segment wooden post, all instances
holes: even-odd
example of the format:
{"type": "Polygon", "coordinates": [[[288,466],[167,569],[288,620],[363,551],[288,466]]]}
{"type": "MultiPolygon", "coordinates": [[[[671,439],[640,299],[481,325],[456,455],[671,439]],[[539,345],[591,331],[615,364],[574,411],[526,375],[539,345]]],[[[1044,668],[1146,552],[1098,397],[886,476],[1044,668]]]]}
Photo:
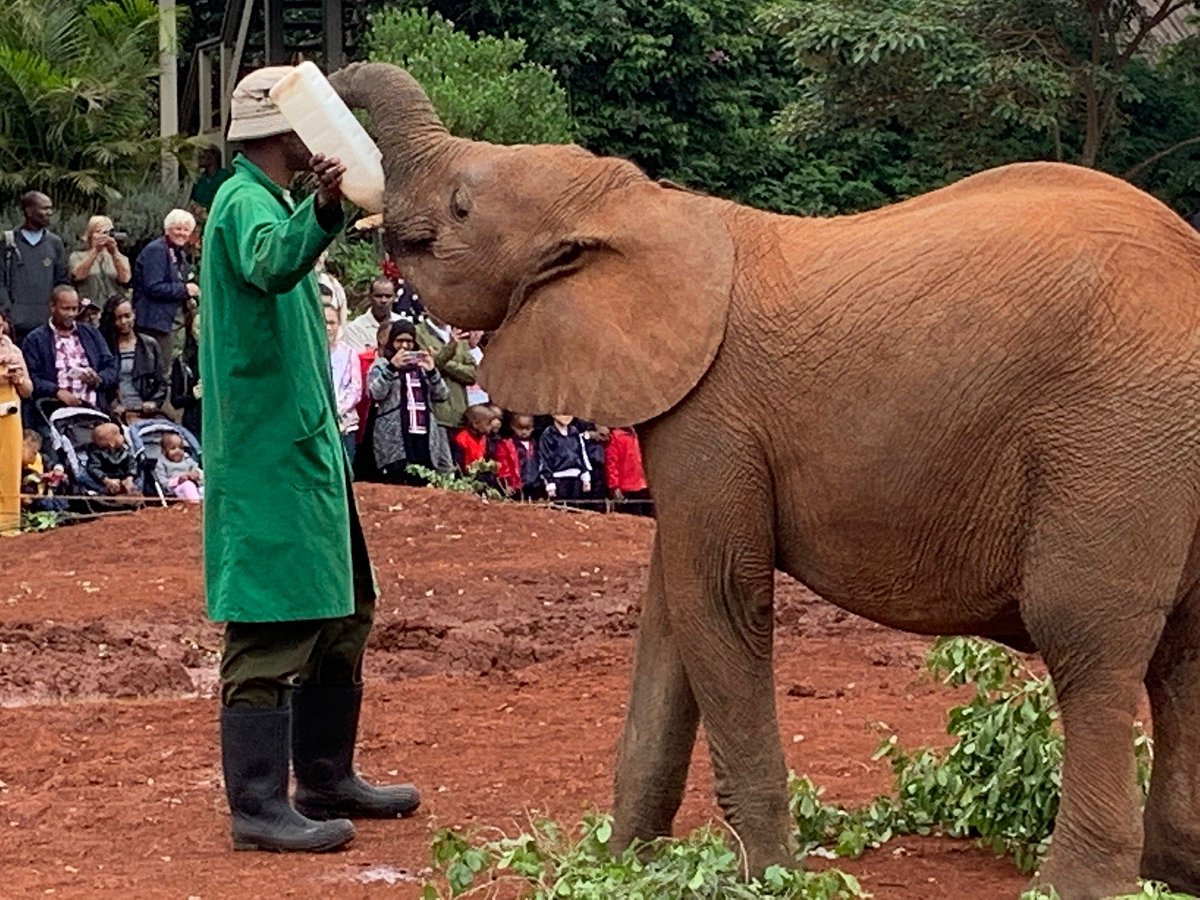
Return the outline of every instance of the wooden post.
{"type": "MultiPolygon", "coordinates": [[[[178,72],[177,51],[178,47],[175,8],[175,0],[158,0],[159,20],[160,85],[159,96],[160,118],[160,138],[166,140],[175,137],[178,133],[178,72]]],[[[174,155],[164,149],[161,161],[161,177],[163,186],[167,188],[178,187],[178,164],[174,155]]]]}
{"type": "Polygon", "coordinates": [[[267,66],[281,65],[286,63],[284,41],[283,0],[265,0],[265,57],[267,66]]]}
{"type": "Polygon", "coordinates": [[[343,7],[342,0],[324,0],[323,9],[325,69],[327,73],[339,69],[345,65],[345,55],[343,25],[343,7]]]}

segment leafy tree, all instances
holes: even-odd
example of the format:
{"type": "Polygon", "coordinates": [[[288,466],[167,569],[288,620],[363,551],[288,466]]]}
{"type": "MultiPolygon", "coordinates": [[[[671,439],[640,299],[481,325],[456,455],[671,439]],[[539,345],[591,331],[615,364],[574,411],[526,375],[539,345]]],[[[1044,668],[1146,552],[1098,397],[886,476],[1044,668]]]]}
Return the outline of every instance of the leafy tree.
{"type": "Polygon", "coordinates": [[[0,202],[10,202],[30,186],[45,190],[60,204],[96,209],[158,168],[162,146],[157,137],[158,12],[155,0],[8,0],[0,20],[0,202]]]}
{"type": "MultiPolygon", "coordinates": [[[[757,0],[669,0],[657,4],[632,0],[543,0],[515,3],[504,0],[431,0],[431,6],[473,33],[515,33],[528,42],[530,57],[555,71],[567,89],[580,143],[595,152],[632,159],[652,176],[675,180],[690,186],[775,209],[807,210],[826,205],[822,192],[811,190],[790,174],[807,168],[804,155],[777,136],[770,120],[785,102],[793,80],[779,43],[754,23],[757,0]]],[[[826,182],[837,173],[817,161],[815,174],[826,182]]]]}
{"type": "Polygon", "coordinates": [[[438,14],[424,11],[387,9],[373,15],[365,41],[369,60],[393,63],[407,69],[424,86],[448,129],[461,136],[501,143],[570,142],[574,130],[564,91],[548,68],[525,61],[525,41],[487,35],[472,38],[438,14]]]}
{"type": "Polygon", "coordinates": [[[1127,103],[1127,122],[1115,139],[1108,155],[1106,167],[1141,186],[1147,186],[1176,205],[1184,213],[1200,211],[1200,34],[1171,48],[1155,68],[1141,61],[1130,66],[1130,79],[1136,98],[1127,103]]]}
{"type": "MultiPolygon", "coordinates": [[[[783,131],[824,158],[843,156],[883,171],[887,153],[899,151],[903,160],[917,163],[915,188],[924,189],[990,165],[1022,158],[1061,159],[1120,171],[1119,158],[1127,161],[1135,146],[1153,152],[1180,143],[1150,121],[1168,109],[1174,130],[1187,99],[1171,88],[1168,69],[1146,58],[1152,35],[1167,17],[1197,6],[1195,0],[990,0],[967,4],[951,0],[779,0],[763,12],[759,21],[781,39],[798,71],[797,91],[779,119],[783,131]]],[[[881,193],[905,197],[911,186],[883,178],[881,193]]]]}

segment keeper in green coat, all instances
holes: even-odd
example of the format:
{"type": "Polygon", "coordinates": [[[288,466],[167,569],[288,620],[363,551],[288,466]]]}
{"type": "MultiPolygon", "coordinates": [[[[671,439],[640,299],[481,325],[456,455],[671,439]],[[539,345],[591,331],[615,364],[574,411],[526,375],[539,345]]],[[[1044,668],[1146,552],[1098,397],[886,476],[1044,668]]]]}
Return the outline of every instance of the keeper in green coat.
{"type": "Polygon", "coordinates": [[[418,808],[420,797],[413,785],[372,788],[354,773],[353,756],[362,697],[362,658],[373,618],[376,589],[350,486],[351,477],[338,429],[324,321],[314,263],[343,227],[340,162],[311,154],[270,99],[268,91],[291,67],[270,67],[247,74],[232,93],[229,141],[241,144],[232,175],[217,191],[205,226],[201,275],[203,307],[200,353],[205,449],[204,570],[209,615],[227,626],[220,670],[222,759],[235,849],[322,851],[342,848],[355,836],[350,817],[403,817],[418,808]],[[287,190],[297,173],[310,170],[318,177],[318,192],[297,204],[287,190]],[[294,768],[297,786],[294,803],[288,797],[289,762],[294,768]]]}

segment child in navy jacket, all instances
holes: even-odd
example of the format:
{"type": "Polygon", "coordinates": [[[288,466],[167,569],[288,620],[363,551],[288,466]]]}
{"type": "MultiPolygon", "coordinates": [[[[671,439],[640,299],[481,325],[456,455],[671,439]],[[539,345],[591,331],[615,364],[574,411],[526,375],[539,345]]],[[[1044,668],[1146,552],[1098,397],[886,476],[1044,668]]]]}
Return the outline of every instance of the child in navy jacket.
{"type": "Polygon", "coordinates": [[[555,415],[551,425],[544,430],[539,441],[541,476],[548,497],[565,501],[578,501],[591,489],[591,465],[585,450],[583,440],[570,415],[555,415]]]}

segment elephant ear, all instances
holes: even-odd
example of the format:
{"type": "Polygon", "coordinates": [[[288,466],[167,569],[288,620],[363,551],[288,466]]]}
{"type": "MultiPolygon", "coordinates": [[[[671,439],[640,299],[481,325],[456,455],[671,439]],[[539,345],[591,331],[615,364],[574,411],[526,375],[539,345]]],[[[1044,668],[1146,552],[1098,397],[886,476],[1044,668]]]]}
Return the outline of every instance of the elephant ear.
{"type": "Polygon", "coordinates": [[[500,405],[516,412],[532,414],[569,414],[612,427],[639,424],[670,410],[695,387],[714,360],[724,335],[733,281],[734,253],[732,241],[716,210],[718,201],[641,182],[608,192],[563,241],[565,261],[551,280],[531,283],[515,303],[487,346],[481,366],[480,383],[500,405]]]}

